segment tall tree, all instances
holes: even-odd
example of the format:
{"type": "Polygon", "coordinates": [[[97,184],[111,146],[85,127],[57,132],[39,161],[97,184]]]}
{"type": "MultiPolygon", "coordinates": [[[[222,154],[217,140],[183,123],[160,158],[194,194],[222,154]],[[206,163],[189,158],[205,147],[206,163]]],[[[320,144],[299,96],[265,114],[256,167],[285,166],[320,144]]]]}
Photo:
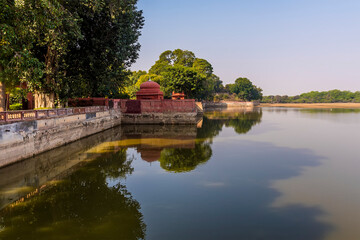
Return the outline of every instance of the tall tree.
{"type": "Polygon", "coordinates": [[[166,72],[163,73],[163,78],[161,86],[163,87],[164,93],[165,95],[170,96],[173,91],[178,92],[184,92],[188,98],[193,98],[200,99],[203,95],[206,78],[191,68],[186,67],[179,65],[174,65],[176,66],[171,66],[167,68],[166,72]]]}
{"type": "Polygon", "coordinates": [[[15,1],[7,0],[9,1],[0,1],[0,79],[1,92],[0,97],[0,109],[5,110],[5,93],[8,92],[22,81],[32,80],[34,82],[38,81],[42,76],[42,72],[43,66],[40,61],[34,57],[31,51],[34,40],[34,35],[28,28],[28,24],[29,20],[26,16],[26,11],[29,11],[24,6],[25,2],[21,2],[24,4],[15,3],[15,1]]]}
{"type": "Polygon", "coordinates": [[[57,0],[27,0],[19,1],[10,0],[1,2],[1,25],[2,43],[0,64],[4,68],[1,72],[1,80],[6,86],[17,85],[21,82],[27,82],[30,91],[35,91],[35,107],[54,107],[61,87],[61,83],[64,73],[61,69],[63,62],[63,57],[67,51],[67,46],[71,38],[76,38],[80,36],[80,33],[76,23],[76,18],[65,9],[62,6],[57,0]]]}
{"type": "Polygon", "coordinates": [[[207,60],[203,59],[197,58],[193,52],[185,50],[177,49],[173,51],[169,50],[162,53],[159,58],[151,68],[148,73],[162,76],[160,84],[165,92],[165,95],[169,96],[172,91],[184,91],[189,98],[194,97],[198,99],[211,99],[215,93],[216,90],[221,88],[222,84],[221,80],[217,76],[213,74],[213,67],[207,60]]]}
{"type": "Polygon", "coordinates": [[[227,87],[230,93],[235,93],[240,99],[249,101],[252,100],[257,100],[262,98],[262,89],[257,87],[254,85],[252,83],[249,79],[245,78],[240,78],[236,79],[234,84],[228,84],[227,87]]]}
{"type": "Polygon", "coordinates": [[[69,43],[78,39],[81,38],[80,29],[77,23],[79,19],[62,5],[60,1],[52,0],[29,0],[25,2],[26,11],[28,19],[36,19],[36,23],[34,26],[30,25],[30,28],[34,33],[36,40],[36,44],[33,51],[38,60],[44,63],[44,76],[41,80],[32,86],[35,91],[35,108],[50,108],[55,107],[56,101],[60,100],[60,94],[66,75],[66,69],[65,57],[68,51],[69,43]]]}
{"type": "Polygon", "coordinates": [[[140,47],[138,40],[144,21],[141,10],[138,10],[136,6],[137,0],[96,0],[92,1],[84,0],[64,0],[64,6],[71,12],[78,15],[81,20],[80,25],[83,38],[71,45],[69,53],[65,61],[68,63],[67,74],[68,78],[63,92],[63,96],[79,97],[118,97],[120,93],[120,89],[130,73],[126,69],[134,63],[137,58],[140,47]]]}

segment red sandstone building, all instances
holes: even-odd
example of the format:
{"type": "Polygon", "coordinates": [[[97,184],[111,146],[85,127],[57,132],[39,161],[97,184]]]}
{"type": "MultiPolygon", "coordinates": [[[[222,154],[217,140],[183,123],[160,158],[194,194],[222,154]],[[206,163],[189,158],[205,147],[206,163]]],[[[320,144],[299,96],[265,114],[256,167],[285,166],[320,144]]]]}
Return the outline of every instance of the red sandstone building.
{"type": "Polygon", "coordinates": [[[184,100],[186,95],[185,96],[184,92],[178,93],[173,92],[172,95],[172,100],[184,100]]]}
{"type": "Polygon", "coordinates": [[[157,83],[150,80],[146,82],[145,82],[140,85],[140,92],[139,90],[136,94],[136,99],[139,100],[160,100],[164,99],[163,94],[163,93],[160,89],[160,85],[157,83]]]}
{"type": "MultiPolygon", "coordinates": [[[[150,80],[146,82],[145,82],[140,85],[140,92],[139,90],[136,94],[136,99],[139,100],[160,100],[164,99],[163,94],[163,93],[160,89],[160,85],[157,83],[150,80]]],[[[182,92],[181,93],[177,93],[173,92],[172,95],[172,100],[184,100],[186,95],[182,92]]]]}

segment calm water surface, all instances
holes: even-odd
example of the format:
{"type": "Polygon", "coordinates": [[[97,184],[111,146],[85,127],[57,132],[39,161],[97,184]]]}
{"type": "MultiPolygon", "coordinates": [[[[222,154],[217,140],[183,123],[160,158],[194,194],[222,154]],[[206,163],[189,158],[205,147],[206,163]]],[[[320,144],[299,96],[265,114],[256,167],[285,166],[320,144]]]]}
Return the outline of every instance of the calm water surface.
{"type": "Polygon", "coordinates": [[[178,239],[245,239],[352,240],[360,239],[360,146],[360,111],[341,109],[304,109],[265,108],[243,111],[208,112],[197,126],[127,126],[113,129],[85,139],[0,170],[0,239],[163,239],[167,240],[178,239]]]}

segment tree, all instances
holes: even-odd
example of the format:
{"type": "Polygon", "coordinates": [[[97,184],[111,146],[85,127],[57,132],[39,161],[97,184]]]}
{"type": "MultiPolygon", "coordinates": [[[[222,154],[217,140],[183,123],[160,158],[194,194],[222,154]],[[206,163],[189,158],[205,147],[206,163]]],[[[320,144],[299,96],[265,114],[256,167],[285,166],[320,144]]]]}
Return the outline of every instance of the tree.
{"type": "Polygon", "coordinates": [[[60,89],[65,73],[61,68],[63,64],[63,58],[67,51],[68,43],[74,38],[80,37],[80,33],[76,23],[77,19],[56,0],[34,0],[14,1],[8,0],[5,4],[2,0],[1,15],[2,19],[1,26],[2,37],[1,60],[2,69],[1,73],[2,81],[8,88],[17,85],[21,82],[26,82],[29,90],[35,92],[35,103],[36,107],[55,107],[55,99],[58,99],[60,89]]]}
{"type": "Polygon", "coordinates": [[[161,80],[160,84],[168,97],[172,91],[184,91],[188,98],[192,98],[194,97],[198,99],[212,99],[216,91],[223,88],[222,83],[219,77],[213,74],[213,67],[207,60],[203,59],[197,58],[193,52],[185,50],[177,49],[173,51],[169,50],[162,53],[159,58],[149,70],[149,74],[161,76],[161,80]],[[183,82],[188,81],[190,82],[183,82]]]}
{"type": "Polygon", "coordinates": [[[83,38],[71,45],[69,53],[67,57],[68,66],[67,73],[69,77],[63,95],[74,97],[119,97],[121,89],[130,73],[127,69],[133,64],[138,57],[138,52],[140,48],[138,41],[144,22],[142,11],[138,10],[136,6],[137,0],[96,0],[94,5],[88,4],[88,0],[75,0],[71,1],[65,1],[65,7],[75,14],[75,13],[81,18],[80,27],[83,38]]]}
{"type": "Polygon", "coordinates": [[[257,87],[254,85],[252,83],[249,79],[245,78],[240,78],[236,79],[234,84],[228,84],[227,87],[230,93],[235,93],[240,99],[248,101],[253,100],[257,100],[262,98],[262,89],[257,87]]]}
{"type": "Polygon", "coordinates": [[[137,72],[132,72],[130,76],[126,79],[123,87],[121,91],[122,97],[123,98],[135,99],[136,97],[136,92],[140,90],[140,85],[145,82],[149,80],[151,80],[160,84],[162,81],[163,76],[159,75],[146,73],[146,71],[135,71],[137,72]]]}
{"type": "Polygon", "coordinates": [[[35,38],[33,31],[29,31],[28,24],[31,19],[32,23],[37,19],[34,17],[28,19],[28,11],[30,10],[25,7],[25,2],[22,4],[15,4],[15,1],[8,0],[10,1],[0,1],[0,32],[1,36],[0,41],[0,110],[5,110],[5,94],[10,92],[11,89],[25,81],[33,83],[37,83],[43,75],[43,69],[44,65],[36,58],[32,52],[33,45],[35,38]]]}
{"type": "Polygon", "coordinates": [[[37,59],[44,63],[44,77],[39,80],[41,81],[31,85],[35,92],[35,108],[51,108],[60,103],[60,92],[66,79],[66,66],[65,57],[68,52],[69,45],[81,37],[80,29],[77,23],[79,19],[62,5],[60,1],[47,1],[31,0],[26,3],[24,7],[28,9],[28,18],[34,18],[38,20],[32,30],[34,32],[36,44],[34,47],[33,51],[37,59]]]}
{"type": "Polygon", "coordinates": [[[166,69],[166,70],[162,75],[163,77],[161,85],[162,85],[164,92],[165,96],[170,96],[173,91],[178,92],[184,92],[188,98],[195,98],[199,99],[203,94],[206,78],[194,70],[190,68],[179,65],[171,66],[166,69]]]}

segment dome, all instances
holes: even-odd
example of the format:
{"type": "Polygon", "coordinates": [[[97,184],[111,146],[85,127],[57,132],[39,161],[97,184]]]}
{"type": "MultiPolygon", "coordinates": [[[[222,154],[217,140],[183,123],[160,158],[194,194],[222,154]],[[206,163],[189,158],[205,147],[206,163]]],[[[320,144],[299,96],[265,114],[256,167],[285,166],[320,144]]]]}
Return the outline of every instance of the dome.
{"type": "Polygon", "coordinates": [[[159,100],[163,99],[163,93],[160,89],[160,85],[157,83],[150,80],[145,82],[140,85],[140,89],[137,93],[136,91],[136,99],[139,100],[159,100]]]}
{"type": "Polygon", "coordinates": [[[160,89],[160,85],[157,83],[150,80],[148,81],[147,81],[143,83],[140,85],[140,89],[160,89]]]}

